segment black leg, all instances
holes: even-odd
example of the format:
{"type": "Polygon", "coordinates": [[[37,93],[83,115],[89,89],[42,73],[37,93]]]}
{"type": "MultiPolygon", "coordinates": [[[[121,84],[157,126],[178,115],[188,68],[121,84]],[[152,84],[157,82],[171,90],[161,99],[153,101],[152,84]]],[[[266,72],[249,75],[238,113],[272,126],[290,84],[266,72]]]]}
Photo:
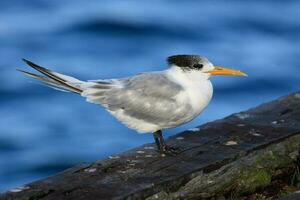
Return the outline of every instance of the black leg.
{"type": "Polygon", "coordinates": [[[166,149],[166,145],[162,135],[162,131],[160,130],[157,131],[153,133],[153,135],[155,140],[156,146],[157,144],[158,151],[162,152],[166,149]]]}
{"type": "Polygon", "coordinates": [[[160,130],[157,131],[153,133],[153,134],[155,142],[157,146],[158,151],[161,153],[162,153],[170,155],[175,155],[179,153],[178,149],[177,149],[167,146],[162,135],[162,131],[160,130]]]}

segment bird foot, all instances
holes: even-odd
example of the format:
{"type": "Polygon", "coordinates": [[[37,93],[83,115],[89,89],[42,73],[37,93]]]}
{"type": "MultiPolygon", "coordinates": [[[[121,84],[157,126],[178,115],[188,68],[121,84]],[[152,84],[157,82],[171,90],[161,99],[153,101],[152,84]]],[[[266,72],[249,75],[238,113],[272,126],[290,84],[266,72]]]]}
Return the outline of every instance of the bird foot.
{"type": "Polygon", "coordinates": [[[158,152],[161,153],[162,156],[168,155],[171,156],[175,156],[177,155],[181,152],[179,148],[178,148],[167,146],[163,138],[161,130],[159,130],[153,133],[153,135],[155,140],[155,144],[156,142],[158,152]]]}
{"type": "Polygon", "coordinates": [[[163,155],[174,156],[178,155],[181,151],[180,148],[176,147],[166,146],[164,146],[164,148],[157,150],[163,155]]]}

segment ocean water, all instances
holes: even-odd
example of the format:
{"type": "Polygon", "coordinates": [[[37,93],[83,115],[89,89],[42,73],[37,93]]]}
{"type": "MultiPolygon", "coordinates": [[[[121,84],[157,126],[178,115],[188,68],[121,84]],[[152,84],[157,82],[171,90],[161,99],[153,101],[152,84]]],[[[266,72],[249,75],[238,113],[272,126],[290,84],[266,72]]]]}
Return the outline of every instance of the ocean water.
{"type": "Polygon", "coordinates": [[[128,0],[111,1],[107,0],[97,1],[69,0],[65,1],[53,0],[0,0],[0,7],[0,142],[0,191],[5,191],[15,187],[50,175],[82,162],[89,162],[153,141],[151,134],[140,135],[120,124],[101,107],[87,103],[79,96],[69,93],[63,93],[40,85],[17,72],[15,68],[28,69],[20,58],[26,58],[55,71],[71,75],[83,80],[114,78],[133,75],[145,71],[166,69],[165,57],[175,54],[199,54],[205,56],[214,64],[239,69],[249,74],[248,78],[230,77],[216,77],[212,79],[214,87],[214,97],[207,109],[198,117],[188,124],[165,131],[165,135],[169,136],[186,129],[241,111],[300,89],[300,2],[295,0],[286,1],[266,0],[240,1],[236,0],[220,1],[213,0],[195,1],[190,0],[182,1],[159,0],[150,1],[128,0]]]}

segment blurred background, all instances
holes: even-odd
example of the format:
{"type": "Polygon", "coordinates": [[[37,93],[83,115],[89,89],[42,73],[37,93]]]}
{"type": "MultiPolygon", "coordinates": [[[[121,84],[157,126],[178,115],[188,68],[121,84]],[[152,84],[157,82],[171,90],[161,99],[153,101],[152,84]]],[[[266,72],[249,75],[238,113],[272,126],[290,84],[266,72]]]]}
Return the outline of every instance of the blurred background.
{"type": "Polygon", "coordinates": [[[79,96],[69,93],[64,93],[36,84],[28,78],[17,72],[15,68],[30,69],[21,62],[21,58],[26,58],[46,67],[84,80],[106,78],[116,78],[133,75],[145,71],[166,69],[165,57],[174,54],[198,54],[208,57],[213,64],[239,69],[248,73],[249,77],[245,78],[231,77],[216,77],[212,79],[214,86],[214,99],[202,115],[186,125],[165,131],[167,137],[183,130],[192,128],[206,122],[224,117],[298,90],[300,85],[299,69],[300,65],[300,2],[295,0],[286,1],[262,0],[245,1],[229,0],[220,2],[216,0],[193,1],[157,0],[150,1],[128,0],[111,1],[107,0],[96,1],[70,0],[63,1],[57,0],[0,0],[0,7],[0,128],[0,192],[55,173],[82,162],[89,162],[153,141],[152,135],[140,135],[120,124],[99,106],[87,103],[79,96]]]}

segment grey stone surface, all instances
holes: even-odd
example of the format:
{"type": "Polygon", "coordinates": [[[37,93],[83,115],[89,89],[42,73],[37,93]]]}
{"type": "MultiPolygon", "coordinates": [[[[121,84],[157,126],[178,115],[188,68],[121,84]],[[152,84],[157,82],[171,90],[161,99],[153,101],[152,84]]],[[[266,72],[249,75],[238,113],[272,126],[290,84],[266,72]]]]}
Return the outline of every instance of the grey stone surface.
{"type": "Polygon", "coordinates": [[[297,155],[300,148],[300,100],[298,92],[240,113],[232,115],[223,119],[205,124],[195,129],[182,132],[168,139],[166,143],[181,149],[180,153],[176,156],[164,156],[157,153],[154,144],[146,144],[142,146],[117,155],[113,155],[104,160],[100,160],[90,164],[82,164],[45,179],[30,183],[13,191],[6,192],[0,195],[0,199],[40,199],[47,200],[74,199],[78,200],[105,199],[200,199],[215,197],[224,199],[223,195],[234,192],[238,193],[251,192],[259,187],[263,187],[270,183],[273,171],[291,164],[297,155]]]}

